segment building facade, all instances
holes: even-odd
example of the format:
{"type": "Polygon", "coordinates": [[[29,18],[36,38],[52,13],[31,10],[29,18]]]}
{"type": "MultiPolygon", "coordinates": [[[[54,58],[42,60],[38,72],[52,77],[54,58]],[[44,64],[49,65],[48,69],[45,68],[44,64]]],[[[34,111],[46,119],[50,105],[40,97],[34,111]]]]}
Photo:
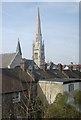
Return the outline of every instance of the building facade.
{"type": "Polygon", "coordinates": [[[37,83],[36,83],[34,78],[33,78],[28,74],[21,69],[20,68],[16,68],[12,69],[4,68],[4,70],[3,68],[1,72],[0,70],[0,83],[2,78],[2,92],[0,89],[0,99],[2,96],[2,105],[0,100],[0,110],[2,107],[2,111],[0,111],[0,113],[2,116],[0,116],[0,118],[2,117],[2,119],[6,119],[13,118],[11,119],[18,118],[30,118],[35,116],[36,118],[36,116],[32,114],[34,110],[34,106],[33,101],[35,101],[36,95],[37,94],[36,91],[37,91],[36,89],[37,83]]]}
{"type": "MultiPolygon", "coordinates": [[[[46,80],[48,79],[41,79],[43,80],[39,80],[37,88],[38,96],[40,97],[44,104],[52,104],[54,102],[57,95],[57,94],[61,93],[66,92],[70,95],[75,91],[78,90],[76,91],[81,91],[81,80],[77,79],[69,79],[71,80],[67,79],[52,79],[46,80]]],[[[71,96],[70,100],[72,98],[71,96]]]]}

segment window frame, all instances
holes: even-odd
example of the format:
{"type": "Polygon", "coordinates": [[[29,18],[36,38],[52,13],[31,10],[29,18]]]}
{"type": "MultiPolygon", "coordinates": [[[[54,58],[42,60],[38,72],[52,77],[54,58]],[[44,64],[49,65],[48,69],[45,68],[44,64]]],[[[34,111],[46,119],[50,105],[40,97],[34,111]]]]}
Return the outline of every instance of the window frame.
{"type": "Polygon", "coordinates": [[[69,93],[72,93],[74,90],[74,84],[69,84],[68,89],[69,93]]]}
{"type": "Polygon", "coordinates": [[[13,103],[16,103],[21,101],[21,96],[20,92],[16,92],[14,93],[13,94],[13,98],[12,99],[13,103]]]}

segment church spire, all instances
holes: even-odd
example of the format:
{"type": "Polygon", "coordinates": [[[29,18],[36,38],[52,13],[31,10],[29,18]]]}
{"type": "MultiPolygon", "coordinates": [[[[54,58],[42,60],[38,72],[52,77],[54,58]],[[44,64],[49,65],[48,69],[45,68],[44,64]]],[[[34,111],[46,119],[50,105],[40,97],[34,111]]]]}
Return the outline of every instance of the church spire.
{"type": "Polygon", "coordinates": [[[42,41],[41,26],[40,17],[39,7],[37,10],[37,17],[36,30],[36,39],[34,43],[33,44],[33,59],[36,64],[37,64],[40,69],[43,69],[45,64],[45,60],[44,47],[44,43],[42,41]]]}
{"type": "Polygon", "coordinates": [[[19,40],[19,39],[18,37],[18,42],[16,50],[16,54],[17,52],[21,53],[19,54],[22,55],[21,48],[19,40]]]}
{"type": "Polygon", "coordinates": [[[41,25],[40,20],[40,16],[39,7],[37,10],[37,24],[36,29],[36,33],[37,37],[39,35],[41,35],[41,25]]]}

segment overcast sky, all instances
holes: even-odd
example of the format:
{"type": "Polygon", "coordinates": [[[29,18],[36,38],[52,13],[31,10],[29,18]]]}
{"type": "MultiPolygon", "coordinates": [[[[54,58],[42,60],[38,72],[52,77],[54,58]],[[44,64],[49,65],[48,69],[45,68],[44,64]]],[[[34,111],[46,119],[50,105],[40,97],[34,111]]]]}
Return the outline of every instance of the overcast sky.
{"type": "Polygon", "coordinates": [[[41,26],[42,36],[45,43],[45,53],[46,61],[52,61],[55,63],[69,64],[71,62],[78,63],[79,56],[79,3],[70,2],[66,3],[62,2],[54,3],[43,2],[37,3],[36,2],[30,3],[26,2],[16,3],[2,3],[2,52],[15,52],[18,40],[18,36],[19,37],[21,45],[23,56],[24,58],[31,59],[32,57],[32,44],[35,39],[36,25],[36,19],[37,11],[37,7],[39,7],[40,11],[41,26]]]}

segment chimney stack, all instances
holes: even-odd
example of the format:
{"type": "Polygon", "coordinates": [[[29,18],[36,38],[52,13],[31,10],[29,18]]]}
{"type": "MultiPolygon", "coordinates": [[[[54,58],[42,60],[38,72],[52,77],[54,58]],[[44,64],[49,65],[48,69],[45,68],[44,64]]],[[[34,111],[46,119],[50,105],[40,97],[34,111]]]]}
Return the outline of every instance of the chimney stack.
{"type": "Polygon", "coordinates": [[[62,64],[58,64],[57,67],[60,72],[61,70],[62,72],[63,68],[62,64]]]}

